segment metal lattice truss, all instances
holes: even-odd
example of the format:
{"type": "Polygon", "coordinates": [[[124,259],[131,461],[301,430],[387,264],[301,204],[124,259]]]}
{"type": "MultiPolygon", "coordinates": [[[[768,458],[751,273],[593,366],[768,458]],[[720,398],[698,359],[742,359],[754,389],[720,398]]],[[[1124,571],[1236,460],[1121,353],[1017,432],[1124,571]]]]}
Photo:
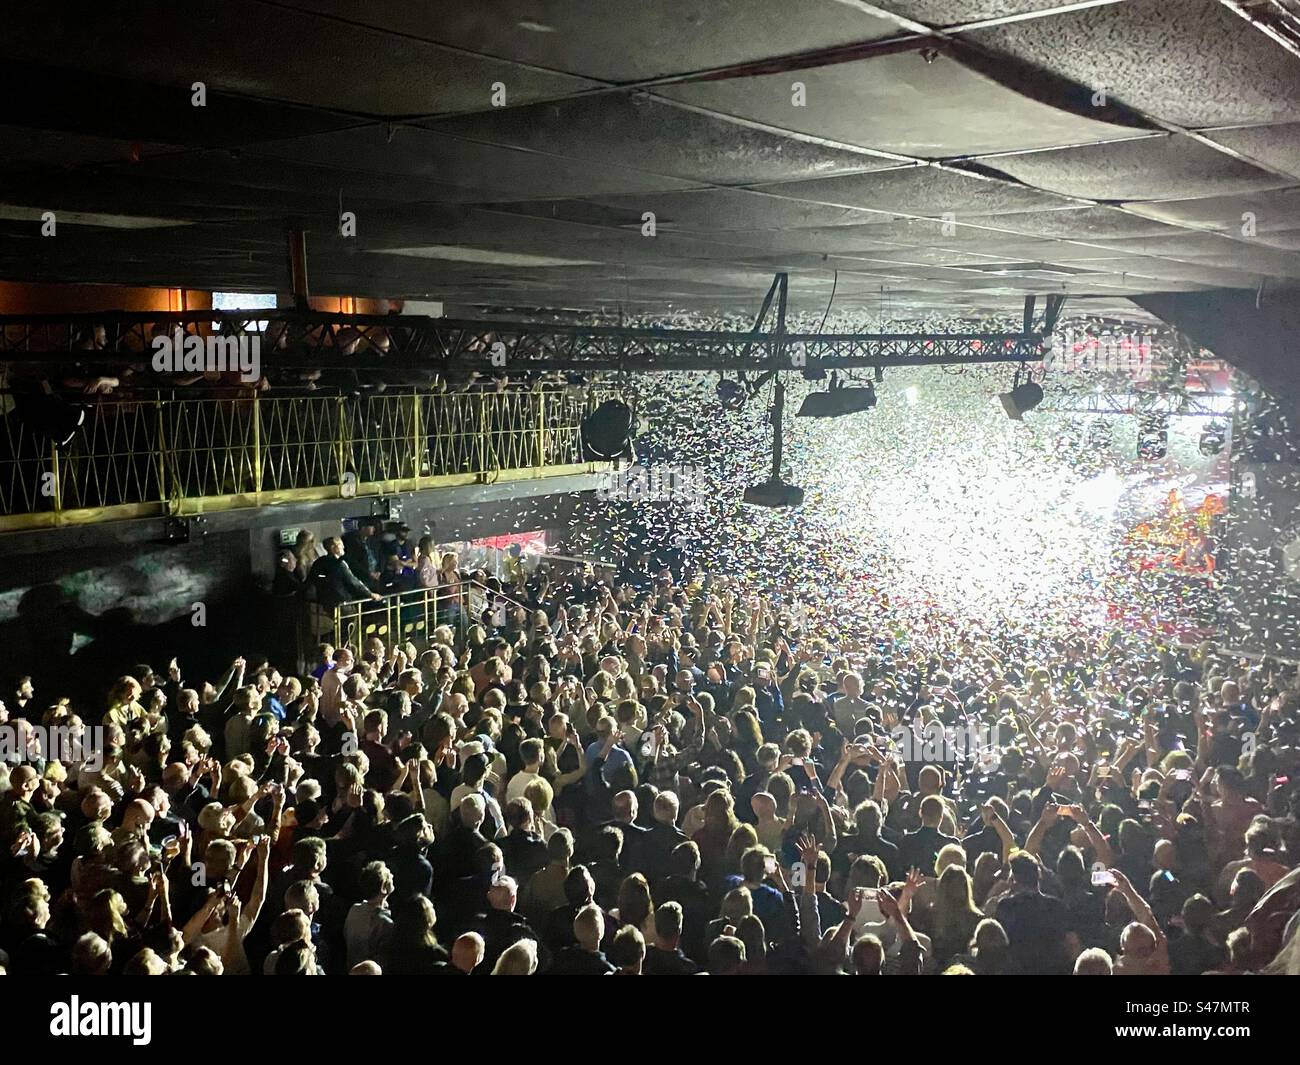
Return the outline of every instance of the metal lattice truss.
{"type": "Polygon", "coordinates": [[[1140,416],[1199,417],[1226,420],[1234,415],[1234,397],[1229,393],[1208,392],[1096,391],[1051,391],[1037,410],[1080,415],[1111,416],[1140,416]]]}
{"type": "Polygon", "coordinates": [[[1042,361],[1049,345],[1044,333],[866,334],[790,334],[782,329],[719,331],[464,320],[398,315],[348,315],[319,312],[260,309],[243,311],[127,312],[55,316],[0,316],[0,361],[16,364],[148,365],[165,337],[172,343],[198,336],[210,350],[245,339],[255,342],[263,371],[318,369],[379,369],[422,372],[632,371],[830,369],[951,364],[1042,361]]]}

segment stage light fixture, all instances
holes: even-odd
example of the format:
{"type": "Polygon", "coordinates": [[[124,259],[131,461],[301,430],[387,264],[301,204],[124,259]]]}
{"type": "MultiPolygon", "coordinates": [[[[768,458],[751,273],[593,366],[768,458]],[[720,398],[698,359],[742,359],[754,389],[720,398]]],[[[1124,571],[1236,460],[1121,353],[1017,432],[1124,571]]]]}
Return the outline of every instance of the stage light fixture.
{"type": "Polygon", "coordinates": [[[1166,457],[1168,446],[1168,416],[1164,414],[1144,415],[1139,421],[1137,444],[1137,456],[1145,460],[1157,460],[1166,457]]]}
{"type": "Polygon", "coordinates": [[[598,406],[582,420],[581,429],[582,447],[585,461],[612,461],[618,458],[631,458],[631,442],[634,418],[631,408],[620,400],[607,400],[598,406]]]}
{"type": "Polygon", "coordinates": [[[745,489],[743,496],[743,502],[751,505],[775,508],[800,506],[804,503],[805,493],[802,488],[790,485],[778,479],[769,479],[768,481],[753,485],[745,489]]]}
{"type": "Polygon", "coordinates": [[[1217,422],[1212,422],[1202,431],[1199,441],[1199,450],[1202,455],[1209,457],[1217,455],[1221,452],[1226,444],[1227,430],[1224,424],[1217,422]]]}
{"type": "Polygon", "coordinates": [[[14,413],[33,435],[47,440],[60,450],[66,449],[86,420],[87,408],[84,404],[70,403],[51,391],[47,390],[37,393],[27,393],[15,392],[13,396],[14,413]]]}
{"type": "Polygon", "coordinates": [[[868,411],[876,406],[877,399],[874,387],[870,382],[866,387],[845,387],[840,384],[837,377],[832,376],[829,391],[808,393],[796,414],[800,417],[839,417],[868,411]]]}
{"type": "Polygon", "coordinates": [[[717,400],[725,410],[736,411],[743,407],[747,399],[747,392],[741,381],[720,377],[716,387],[717,400]]]}
{"type": "Polygon", "coordinates": [[[1010,391],[998,395],[998,397],[1008,417],[1014,420],[1022,420],[1024,414],[1038,406],[1044,398],[1044,392],[1041,386],[1030,380],[1015,385],[1010,391]]]}

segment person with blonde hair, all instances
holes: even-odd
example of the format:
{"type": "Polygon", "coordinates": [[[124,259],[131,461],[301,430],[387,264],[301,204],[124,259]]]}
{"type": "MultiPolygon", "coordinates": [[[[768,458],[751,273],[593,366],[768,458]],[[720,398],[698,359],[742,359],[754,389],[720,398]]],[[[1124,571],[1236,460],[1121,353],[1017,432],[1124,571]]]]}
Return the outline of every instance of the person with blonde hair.
{"type": "Polygon", "coordinates": [[[971,879],[963,866],[955,863],[947,866],[938,877],[933,894],[933,901],[927,921],[932,941],[934,963],[941,967],[966,950],[983,918],[982,914],[973,903],[971,879]]]}
{"type": "Polygon", "coordinates": [[[533,975],[536,971],[538,963],[537,941],[529,939],[523,939],[510,946],[501,954],[493,968],[491,975],[533,975]]]}
{"type": "Polygon", "coordinates": [[[73,976],[94,976],[109,975],[113,962],[112,950],[108,942],[95,932],[87,932],[77,939],[71,952],[71,971],[73,976]]]}
{"type": "Polygon", "coordinates": [[[1073,970],[1073,975],[1114,975],[1114,970],[1112,959],[1108,952],[1100,948],[1090,948],[1085,950],[1076,958],[1073,970]]]}
{"type": "Polygon", "coordinates": [[[115,726],[124,730],[142,725],[147,713],[139,700],[143,690],[138,680],[130,676],[121,676],[108,693],[108,706],[102,720],[104,726],[115,726]]]}

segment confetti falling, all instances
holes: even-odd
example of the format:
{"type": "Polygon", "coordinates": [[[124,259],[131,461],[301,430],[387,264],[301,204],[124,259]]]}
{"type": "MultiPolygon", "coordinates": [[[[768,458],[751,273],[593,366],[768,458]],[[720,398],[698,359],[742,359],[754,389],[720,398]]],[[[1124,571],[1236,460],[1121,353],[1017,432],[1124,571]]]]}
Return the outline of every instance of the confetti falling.
{"type": "MultiPolygon", "coordinates": [[[[650,375],[632,382],[649,431],[636,442],[639,465],[695,468],[700,498],[614,502],[595,508],[582,522],[592,552],[668,549],[679,554],[686,573],[731,574],[743,589],[795,608],[836,639],[859,645],[881,630],[912,631],[944,621],[1028,630],[1065,624],[1098,632],[1120,625],[1173,632],[1201,632],[1214,621],[1214,599],[1205,582],[1181,582],[1138,568],[1128,533],[1158,512],[1171,490],[1196,503],[1208,493],[1228,494],[1228,457],[1199,454],[1200,419],[1172,419],[1167,459],[1154,463],[1136,458],[1133,418],[1113,419],[1108,427],[1044,409],[1018,422],[1006,418],[995,396],[1009,387],[1013,366],[892,369],[876,387],[879,405],[868,413],[830,419],[794,418],[803,395],[826,386],[788,373],[782,477],[807,491],[804,506],[779,511],[741,504],[744,487],[767,479],[770,465],[770,384],[738,411],[725,411],[715,395],[715,374],[650,375]]],[[[1271,574],[1244,568],[1231,588],[1237,600],[1244,585],[1268,583],[1271,574]]],[[[1095,388],[1096,379],[1047,381],[1049,388],[1095,388]]]]}

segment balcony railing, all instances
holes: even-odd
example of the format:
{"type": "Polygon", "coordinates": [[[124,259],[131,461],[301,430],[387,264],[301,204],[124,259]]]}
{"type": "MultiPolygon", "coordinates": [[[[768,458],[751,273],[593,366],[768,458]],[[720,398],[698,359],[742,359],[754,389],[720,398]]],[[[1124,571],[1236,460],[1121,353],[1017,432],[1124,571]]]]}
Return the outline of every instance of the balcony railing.
{"type": "MultiPolygon", "coordinates": [[[[309,624],[311,644],[327,633],[334,647],[349,646],[361,651],[369,638],[377,637],[390,646],[412,642],[420,651],[426,647],[436,627],[443,624],[451,626],[459,638],[470,625],[478,623],[479,615],[489,600],[508,609],[527,608],[511,594],[491,591],[477,581],[463,579],[455,591],[445,587],[423,588],[387,595],[378,600],[360,600],[323,608],[309,602],[303,604],[309,624]]],[[[300,647],[307,647],[300,637],[300,647]]]]}
{"type": "Polygon", "coordinates": [[[12,410],[0,420],[0,531],[160,515],[181,516],[282,502],[346,498],[577,472],[600,468],[581,459],[580,424],[587,411],[611,393],[592,388],[538,387],[527,391],[436,393],[411,388],[359,395],[324,394],[270,395],[236,399],[187,396],[184,391],[102,398],[87,405],[84,421],[67,447],[59,448],[32,431],[12,410]]]}

